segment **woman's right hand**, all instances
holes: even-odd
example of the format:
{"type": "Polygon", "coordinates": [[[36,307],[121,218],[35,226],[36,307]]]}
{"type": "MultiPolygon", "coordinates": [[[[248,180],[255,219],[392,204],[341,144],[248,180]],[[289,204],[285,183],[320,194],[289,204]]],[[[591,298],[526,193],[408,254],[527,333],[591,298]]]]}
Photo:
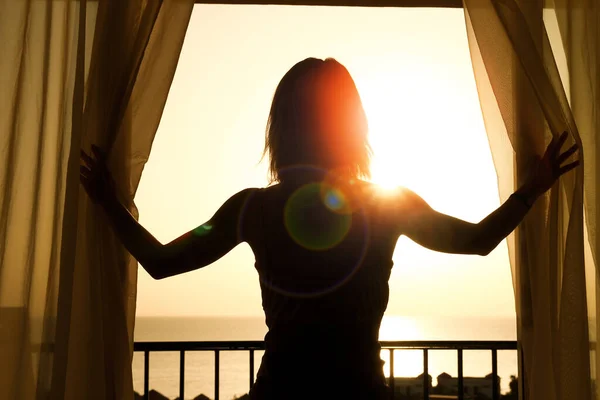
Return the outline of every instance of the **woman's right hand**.
{"type": "Polygon", "coordinates": [[[82,150],[80,159],[82,163],[80,166],[80,181],[91,200],[96,204],[105,205],[116,199],[115,185],[112,177],[106,165],[106,154],[97,146],[92,144],[92,154],[91,156],[82,150]]]}
{"type": "Polygon", "coordinates": [[[576,143],[563,152],[562,148],[569,134],[565,131],[559,136],[555,136],[547,147],[543,157],[535,157],[535,166],[530,170],[529,175],[522,187],[516,191],[525,197],[530,205],[540,196],[549,190],[562,175],[579,166],[580,162],[578,158],[568,162],[569,158],[577,152],[579,148],[576,143]]]}

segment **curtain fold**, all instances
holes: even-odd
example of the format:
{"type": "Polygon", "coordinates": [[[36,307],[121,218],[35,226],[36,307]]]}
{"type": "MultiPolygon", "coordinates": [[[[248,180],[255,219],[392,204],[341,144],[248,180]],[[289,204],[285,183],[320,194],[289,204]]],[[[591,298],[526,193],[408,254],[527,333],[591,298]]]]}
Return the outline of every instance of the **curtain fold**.
{"type": "MultiPolygon", "coordinates": [[[[591,176],[588,153],[592,158],[596,151],[580,136],[578,128],[580,121],[571,111],[545,28],[543,2],[534,0],[463,0],[472,61],[488,136],[498,177],[501,200],[505,200],[522,182],[534,157],[542,154],[551,138],[566,130],[571,134],[566,146],[575,142],[580,145],[580,156],[585,165],[562,177],[551,191],[538,200],[522,224],[508,240],[516,303],[519,344],[524,359],[520,369],[522,395],[527,399],[592,399],[589,324],[596,323],[588,320],[588,293],[590,274],[586,274],[584,250],[583,184],[585,176],[587,191],[596,190],[587,186],[591,176]]],[[[596,279],[594,272],[590,279],[596,279]]]]}
{"type": "Polygon", "coordinates": [[[55,329],[58,312],[57,300],[62,258],[61,245],[63,222],[73,212],[64,209],[67,183],[66,179],[72,142],[80,135],[72,125],[76,83],[80,31],[85,13],[79,1],[21,1],[1,0],[0,5],[0,125],[0,355],[0,399],[29,399],[46,397],[50,390],[54,360],[55,329]]]}
{"type": "Polygon", "coordinates": [[[137,265],[117,241],[98,207],[93,206],[79,187],[79,151],[94,143],[109,151],[109,166],[115,177],[121,199],[137,215],[133,198],[166,101],[193,6],[193,0],[64,1],[24,1],[0,0],[0,88],[0,193],[0,346],[3,357],[0,369],[0,398],[23,399],[44,398],[67,399],[124,399],[133,397],[131,365],[137,270],[137,265]]]}
{"type": "MultiPolygon", "coordinates": [[[[597,382],[600,377],[600,359],[597,355],[596,349],[599,328],[598,321],[600,306],[599,265],[600,239],[597,230],[600,220],[598,198],[597,194],[600,187],[600,182],[598,154],[600,149],[600,80],[598,75],[600,66],[600,6],[596,0],[553,0],[549,6],[553,9],[559,29],[567,65],[571,109],[578,126],[585,153],[584,196],[589,253],[586,270],[586,278],[588,282],[588,311],[590,330],[591,373],[593,382],[597,382]]],[[[600,399],[600,392],[595,383],[592,388],[594,399],[600,399]]]]}

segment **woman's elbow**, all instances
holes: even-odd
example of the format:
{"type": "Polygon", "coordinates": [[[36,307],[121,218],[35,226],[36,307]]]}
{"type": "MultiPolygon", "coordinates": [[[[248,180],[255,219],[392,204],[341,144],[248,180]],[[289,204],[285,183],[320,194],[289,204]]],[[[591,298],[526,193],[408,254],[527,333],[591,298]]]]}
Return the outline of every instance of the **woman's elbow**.
{"type": "Polygon", "coordinates": [[[169,275],[159,273],[155,272],[152,274],[150,274],[153,279],[156,280],[161,280],[168,277],[169,275]]]}
{"type": "Polygon", "coordinates": [[[159,259],[159,261],[155,260],[143,263],[139,262],[153,279],[159,280],[191,271],[202,267],[207,264],[203,263],[191,262],[190,260],[177,258],[167,258],[163,259],[159,259]]]}
{"type": "Polygon", "coordinates": [[[161,280],[169,276],[169,275],[165,273],[165,268],[162,268],[160,264],[153,262],[149,262],[145,261],[147,262],[140,262],[140,264],[149,275],[155,280],[161,280]]]}
{"type": "Polygon", "coordinates": [[[488,255],[497,247],[498,243],[480,243],[473,247],[475,248],[474,249],[473,254],[481,256],[486,256],[488,255]]]}
{"type": "Polygon", "coordinates": [[[499,242],[485,232],[485,231],[480,224],[477,224],[471,234],[466,236],[469,238],[466,242],[470,254],[482,256],[487,256],[498,246],[499,242]]]}
{"type": "Polygon", "coordinates": [[[476,255],[483,256],[487,256],[492,250],[487,248],[483,248],[481,249],[476,249],[478,250],[473,253],[476,255]]]}
{"type": "Polygon", "coordinates": [[[473,255],[486,256],[497,246],[487,243],[479,238],[470,238],[464,237],[460,240],[456,240],[451,243],[449,249],[445,251],[454,254],[473,255]]]}

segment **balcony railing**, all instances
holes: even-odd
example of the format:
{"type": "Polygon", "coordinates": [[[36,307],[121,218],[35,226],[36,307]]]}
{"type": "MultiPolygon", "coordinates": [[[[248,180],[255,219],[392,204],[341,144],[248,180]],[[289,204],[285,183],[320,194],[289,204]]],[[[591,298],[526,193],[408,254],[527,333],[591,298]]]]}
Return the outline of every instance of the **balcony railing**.
{"type": "MultiPolygon", "coordinates": [[[[394,399],[394,350],[421,350],[423,354],[423,400],[430,400],[429,363],[429,352],[437,350],[453,350],[457,351],[458,369],[458,400],[464,400],[463,371],[463,350],[482,350],[491,352],[493,400],[500,400],[500,394],[498,372],[498,350],[517,350],[517,341],[380,341],[382,349],[389,351],[389,362],[390,368],[389,385],[392,391],[390,398],[394,399]]],[[[179,352],[180,356],[179,393],[179,398],[184,400],[185,364],[185,357],[187,351],[208,351],[214,353],[214,399],[219,400],[219,391],[220,351],[246,351],[249,355],[249,389],[254,385],[254,379],[255,351],[264,350],[264,341],[218,341],[182,342],[134,342],[134,352],[144,352],[144,399],[148,399],[149,393],[149,361],[151,352],[179,352]]]]}

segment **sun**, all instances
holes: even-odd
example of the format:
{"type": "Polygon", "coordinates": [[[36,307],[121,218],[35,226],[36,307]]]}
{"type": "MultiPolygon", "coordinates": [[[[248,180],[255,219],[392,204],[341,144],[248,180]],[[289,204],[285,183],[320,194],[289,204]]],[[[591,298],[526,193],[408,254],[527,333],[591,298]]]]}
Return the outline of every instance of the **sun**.
{"type": "MultiPolygon", "coordinates": [[[[369,141],[373,151],[373,156],[371,160],[371,181],[386,190],[408,185],[410,179],[418,178],[418,171],[407,169],[415,155],[405,152],[406,148],[411,145],[411,140],[407,134],[411,131],[410,127],[402,126],[402,122],[398,117],[397,107],[403,105],[398,103],[398,98],[392,99],[385,89],[385,85],[373,81],[361,88],[361,96],[369,124],[369,141]]],[[[394,77],[385,77],[392,79],[394,77]]]]}
{"type": "Polygon", "coordinates": [[[380,152],[374,151],[374,156],[371,162],[371,171],[372,177],[371,181],[380,187],[385,191],[390,191],[400,186],[403,186],[400,170],[392,157],[386,156],[380,152]]]}

